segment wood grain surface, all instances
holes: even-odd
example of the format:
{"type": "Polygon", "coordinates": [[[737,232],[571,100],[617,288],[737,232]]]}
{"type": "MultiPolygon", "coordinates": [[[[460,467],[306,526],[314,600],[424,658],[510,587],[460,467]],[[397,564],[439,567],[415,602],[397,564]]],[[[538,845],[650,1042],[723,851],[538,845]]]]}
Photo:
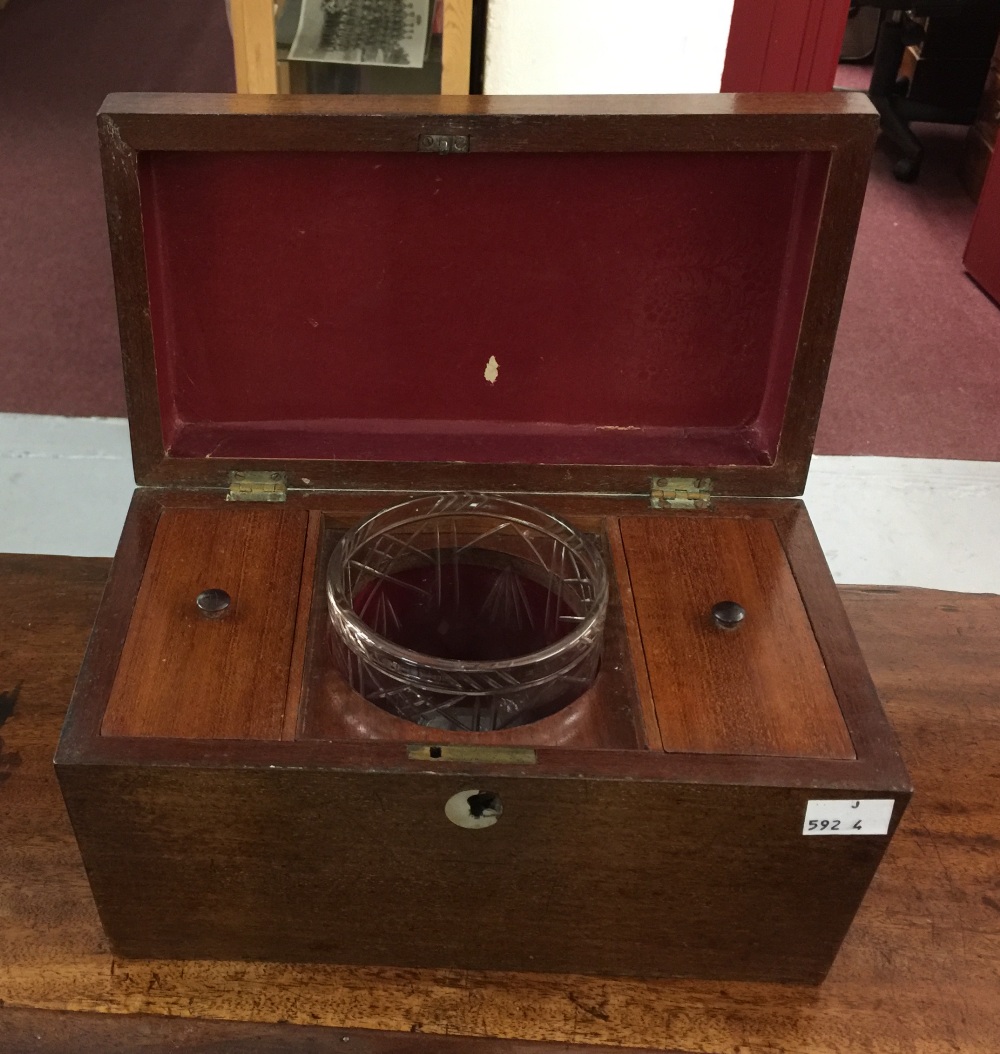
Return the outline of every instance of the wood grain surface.
{"type": "MultiPolygon", "coordinates": [[[[262,964],[115,960],[109,955],[51,768],[51,755],[107,572],[108,561],[15,556],[0,558],[0,691],[3,695],[0,764],[0,998],[8,1006],[311,1025],[632,1047],[714,1054],[934,1054],[994,1054],[1000,1047],[1000,813],[997,804],[1000,717],[995,678],[1000,664],[1000,597],[852,586],[841,594],[900,738],[917,792],[831,973],[823,986],[616,981],[579,977],[262,964]]],[[[224,1025],[217,1047],[188,1019],[159,1046],[93,1041],[94,1050],[226,1050],[224,1025]]],[[[34,1038],[42,1026],[0,1013],[4,1051],[66,1049],[34,1038]]],[[[290,1038],[253,1048],[265,1051],[328,1049],[309,1032],[285,1027],[290,1038]]],[[[370,1051],[451,1050],[443,1045],[408,1045],[410,1036],[396,1036],[382,1046],[352,1048],[370,1051]]],[[[139,1036],[142,1023],[122,1022],[122,1030],[139,1036]]]]}
{"type": "Polygon", "coordinates": [[[338,1050],[342,1054],[582,1054],[594,1050],[593,1046],[454,1036],[281,1024],[217,1021],[146,1015],[118,1015],[7,1008],[0,1010],[0,1049],[6,1054],[161,1054],[179,1051],[189,1054],[319,1054],[338,1050]]]}
{"type": "MultiPolygon", "coordinates": [[[[368,738],[283,741],[95,736],[129,628],[124,605],[136,597],[155,525],[141,510],[148,501],[173,511],[182,503],[232,514],[222,494],[137,493],[56,756],[57,772],[106,934],[115,953],[128,957],[315,962],[419,968],[565,972],[606,976],[819,982],[826,976],[886,848],[886,839],[802,839],[800,832],[807,800],[821,795],[893,797],[895,830],[911,787],[821,552],[798,502],[734,502],[753,520],[761,513],[779,528],[812,620],[824,618],[830,639],[821,643],[837,696],[861,712],[857,759],[636,751],[605,741],[602,750],[538,744],[530,760],[480,756],[467,762],[443,756],[429,766],[407,756],[406,741],[368,738]],[[485,780],[504,802],[504,823],[472,841],[440,819],[445,799],[485,780]],[[455,891],[491,890],[471,926],[455,913],[455,891]],[[419,913],[396,892],[400,873],[421,904],[419,913]]],[[[720,502],[705,513],[645,513],[656,519],[732,519],[720,502]]],[[[329,513],[338,527],[347,508],[329,513]]]]}
{"type": "Polygon", "coordinates": [[[281,739],[307,523],[307,513],[278,506],[226,506],[211,510],[167,509],[160,518],[101,731],[106,736],[151,736],[208,739],[281,739]],[[194,600],[204,589],[224,589],[233,599],[227,616],[211,620],[200,615],[194,600]]]}
{"type": "Polygon", "coordinates": [[[465,95],[469,94],[472,38],[473,6],[472,0],[445,0],[443,21],[441,95],[465,95]]]}
{"type": "MultiPolygon", "coordinates": [[[[858,753],[857,760],[665,753],[651,750],[588,750],[586,762],[595,777],[658,779],[727,785],[821,787],[851,795],[889,792],[909,795],[911,785],[893,731],[887,720],[807,514],[800,500],[720,499],[708,510],[675,513],[679,517],[761,517],[773,521],[794,569],[797,583],[858,753]]],[[[101,608],[99,631],[92,634],[57,750],[56,766],[167,763],[208,766],[286,764],[373,770],[397,767],[406,744],[368,740],[341,741],[171,740],[101,736],[100,730],[160,513],[167,508],[227,508],[225,491],[139,488],[134,497],[101,608]]],[[[307,511],[322,510],[332,524],[345,529],[386,504],[386,495],[328,495],[307,491],[290,491],[286,507],[307,511]]],[[[664,516],[639,498],[576,496],[545,504],[587,531],[604,516],[637,515],[664,516]]],[[[565,748],[538,750],[533,772],[563,776],[578,772],[565,748]]],[[[482,775],[508,775],[512,766],[484,764],[476,769],[482,775]]]]}
{"type": "Polygon", "coordinates": [[[773,524],[763,519],[736,518],[623,517],[620,526],[664,750],[735,754],[851,758],[856,755],[787,559],[773,524]],[[745,621],[735,630],[723,630],[712,624],[711,609],[720,601],[736,601],[746,609],[745,621]]]}
{"type": "Polygon", "coordinates": [[[234,60],[237,92],[245,93],[275,93],[278,89],[277,80],[274,7],[271,0],[230,0],[230,23],[233,40],[234,60]]]}

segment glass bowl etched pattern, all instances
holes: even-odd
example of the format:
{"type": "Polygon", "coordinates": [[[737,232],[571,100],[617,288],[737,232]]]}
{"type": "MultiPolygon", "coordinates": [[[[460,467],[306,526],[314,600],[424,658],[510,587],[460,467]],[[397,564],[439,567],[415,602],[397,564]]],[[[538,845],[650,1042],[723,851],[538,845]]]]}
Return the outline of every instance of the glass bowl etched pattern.
{"type": "Polygon", "coordinates": [[[424,496],[384,510],[363,521],[339,539],[330,559],[327,588],[331,644],[340,670],[357,693],[388,712],[421,725],[469,732],[492,731],[534,722],[561,709],[585,692],[598,674],[608,596],[608,577],[598,545],[559,519],[539,509],[494,495],[454,493],[424,496]]]}

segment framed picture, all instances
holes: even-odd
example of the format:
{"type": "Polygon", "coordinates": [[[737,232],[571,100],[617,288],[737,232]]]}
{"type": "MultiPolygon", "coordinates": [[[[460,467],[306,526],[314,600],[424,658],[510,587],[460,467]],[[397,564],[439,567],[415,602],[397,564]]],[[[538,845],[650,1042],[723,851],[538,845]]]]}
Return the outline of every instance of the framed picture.
{"type": "Polygon", "coordinates": [[[251,0],[228,0],[238,92],[252,93],[470,94],[482,92],[487,0],[251,0]]]}

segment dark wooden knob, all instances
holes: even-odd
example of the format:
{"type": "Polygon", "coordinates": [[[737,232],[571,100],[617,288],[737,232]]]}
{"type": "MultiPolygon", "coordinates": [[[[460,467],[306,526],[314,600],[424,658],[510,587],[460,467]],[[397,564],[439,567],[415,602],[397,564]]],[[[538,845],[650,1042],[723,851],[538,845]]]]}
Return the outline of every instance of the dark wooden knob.
{"type": "Polygon", "coordinates": [[[206,618],[213,619],[220,618],[226,615],[231,607],[232,599],[226,591],[216,588],[203,590],[196,598],[196,605],[200,613],[206,618]]]}
{"type": "Polygon", "coordinates": [[[730,630],[735,629],[746,619],[746,611],[738,602],[727,600],[714,605],[711,613],[714,624],[720,628],[730,630]]]}

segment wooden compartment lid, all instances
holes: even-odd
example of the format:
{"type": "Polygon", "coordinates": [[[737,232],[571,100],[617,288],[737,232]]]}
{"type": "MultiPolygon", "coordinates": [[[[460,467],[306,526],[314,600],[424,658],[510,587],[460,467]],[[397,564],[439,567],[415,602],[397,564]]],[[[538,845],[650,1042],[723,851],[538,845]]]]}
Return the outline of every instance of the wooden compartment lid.
{"type": "Polygon", "coordinates": [[[715,494],[790,495],[804,488],[877,125],[871,105],[859,94],[631,97],[271,97],[164,95],[110,95],[99,118],[136,476],[143,485],[225,486],[232,471],[274,469],[287,474],[289,486],[403,490],[471,487],[501,491],[642,494],[661,476],[708,477],[715,494]]]}

